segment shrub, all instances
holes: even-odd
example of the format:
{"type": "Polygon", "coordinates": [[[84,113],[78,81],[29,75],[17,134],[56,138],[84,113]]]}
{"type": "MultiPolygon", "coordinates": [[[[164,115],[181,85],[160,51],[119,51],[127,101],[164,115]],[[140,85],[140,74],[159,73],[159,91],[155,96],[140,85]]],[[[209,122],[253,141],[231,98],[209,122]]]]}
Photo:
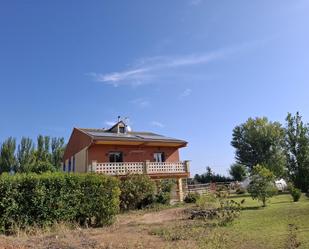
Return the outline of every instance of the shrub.
{"type": "Polygon", "coordinates": [[[184,199],[185,202],[188,203],[196,203],[199,198],[200,198],[200,194],[198,193],[188,193],[184,199]]]}
{"type": "Polygon", "coordinates": [[[101,226],[112,222],[119,209],[119,195],[120,193],[118,179],[102,175],[94,174],[74,174],[52,173],[46,173],[39,175],[33,174],[17,174],[13,176],[6,174],[1,175],[0,180],[0,232],[8,233],[13,232],[14,227],[24,228],[28,226],[47,226],[61,222],[78,222],[82,225],[93,226],[101,226]]]}
{"type": "Polygon", "coordinates": [[[266,206],[266,202],[268,198],[272,197],[277,191],[277,190],[274,184],[274,174],[267,168],[261,165],[258,165],[253,168],[252,176],[251,174],[251,180],[250,184],[248,188],[248,191],[253,199],[258,199],[256,200],[262,201],[264,208],[266,206]]]}
{"type": "Polygon", "coordinates": [[[301,190],[297,188],[293,187],[290,191],[291,194],[294,202],[298,202],[301,196],[301,190]]]}
{"type": "Polygon", "coordinates": [[[171,191],[175,183],[173,180],[165,179],[167,180],[161,180],[157,185],[157,189],[156,198],[155,198],[157,203],[164,204],[168,204],[170,203],[171,195],[171,191]]]}
{"type": "Polygon", "coordinates": [[[129,175],[121,181],[120,187],[121,191],[120,200],[120,207],[122,210],[139,209],[147,206],[155,201],[155,184],[148,176],[144,175],[129,175]]]}

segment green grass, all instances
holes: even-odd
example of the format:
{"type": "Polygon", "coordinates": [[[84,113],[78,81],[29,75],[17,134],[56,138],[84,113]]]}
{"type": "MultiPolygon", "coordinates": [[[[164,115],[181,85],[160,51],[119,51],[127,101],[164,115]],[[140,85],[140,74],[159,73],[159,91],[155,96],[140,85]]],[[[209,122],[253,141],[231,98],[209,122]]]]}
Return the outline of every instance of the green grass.
{"type": "Polygon", "coordinates": [[[194,241],[198,248],[220,248],[273,249],[286,249],[297,248],[287,246],[288,241],[295,241],[296,234],[296,241],[301,243],[299,248],[304,249],[309,249],[309,199],[303,195],[299,202],[294,203],[290,194],[283,194],[272,197],[265,208],[261,207],[262,204],[248,196],[235,196],[231,198],[239,202],[245,198],[240,217],[233,221],[232,223],[222,227],[208,227],[203,220],[183,221],[167,225],[162,225],[151,230],[150,234],[159,236],[168,242],[182,240],[189,240],[194,241]],[[289,227],[297,227],[294,234],[291,234],[289,227]]]}
{"type": "Polygon", "coordinates": [[[309,199],[303,195],[299,202],[293,202],[291,196],[287,194],[274,196],[265,208],[261,208],[261,204],[257,201],[253,200],[249,197],[234,197],[233,200],[238,201],[245,200],[240,218],[235,221],[231,226],[221,228],[224,232],[228,233],[228,235],[231,246],[241,243],[250,245],[254,248],[286,248],[286,244],[289,239],[289,224],[294,224],[297,228],[297,239],[301,244],[299,248],[309,248],[309,199]]]}

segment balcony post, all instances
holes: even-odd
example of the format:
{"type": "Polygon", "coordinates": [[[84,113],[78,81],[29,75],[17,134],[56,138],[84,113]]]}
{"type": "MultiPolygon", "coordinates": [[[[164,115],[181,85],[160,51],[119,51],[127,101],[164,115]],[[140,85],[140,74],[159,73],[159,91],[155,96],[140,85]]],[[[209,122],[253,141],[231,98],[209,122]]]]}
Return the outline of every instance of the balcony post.
{"type": "Polygon", "coordinates": [[[90,172],[96,172],[97,162],[96,160],[93,160],[91,166],[90,172]]]}
{"type": "Polygon", "coordinates": [[[144,163],[144,174],[148,174],[148,171],[150,160],[146,160],[144,163]]]}
{"type": "Polygon", "coordinates": [[[179,201],[182,202],[183,202],[184,197],[183,190],[182,182],[182,178],[178,178],[177,181],[178,193],[179,201]]]}
{"type": "Polygon", "coordinates": [[[190,161],[186,160],[184,162],[185,166],[185,170],[188,174],[190,171],[190,161]]]}

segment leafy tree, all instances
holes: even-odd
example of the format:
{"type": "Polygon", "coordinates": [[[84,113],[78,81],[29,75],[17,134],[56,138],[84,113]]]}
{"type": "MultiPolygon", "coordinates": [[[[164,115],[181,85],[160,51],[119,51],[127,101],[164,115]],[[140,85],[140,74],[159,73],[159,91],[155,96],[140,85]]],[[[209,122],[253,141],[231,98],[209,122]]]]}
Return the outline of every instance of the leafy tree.
{"type": "Polygon", "coordinates": [[[31,138],[22,137],[20,144],[18,146],[17,154],[17,158],[19,166],[19,169],[17,169],[21,172],[30,172],[33,165],[35,161],[34,148],[34,144],[31,138]]]}
{"type": "Polygon", "coordinates": [[[262,201],[264,208],[266,204],[267,199],[271,197],[276,193],[277,189],[276,189],[274,184],[275,176],[269,169],[261,165],[258,165],[253,168],[251,177],[251,181],[248,188],[248,192],[250,193],[252,198],[257,200],[262,201]]]}
{"type": "Polygon", "coordinates": [[[278,177],[283,176],[286,162],[283,146],[284,146],[284,130],[279,122],[269,122],[267,117],[254,119],[248,118],[247,122],[235,127],[233,131],[233,136],[231,144],[236,150],[236,159],[237,163],[243,164],[251,171],[255,165],[260,164],[265,165],[278,177]]]}
{"type": "Polygon", "coordinates": [[[247,170],[245,166],[241,164],[236,163],[232,165],[231,166],[229,172],[231,176],[232,176],[235,181],[243,181],[245,178],[247,174],[247,170]]]}
{"type": "Polygon", "coordinates": [[[285,136],[285,143],[288,173],[290,179],[294,184],[298,188],[302,189],[302,191],[308,191],[309,187],[309,129],[308,124],[303,124],[302,118],[298,112],[293,116],[289,112],[286,119],[287,125],[286,123],[285,136]]]}
{"type": "Polygon", "coordinates": [[[52,138],[51,147],[51,161],[54,166],[58,169],[62,168],[61,167],[64,151],[65,148],[64,143],[64,138],[52,138]]]}
{"type": "Polygon", "coordinates": [[[5,140],[1,146],[0,153],[0,173],[5,172],[10,172],[10,170],[16,170],[17,168],[17,161],[15,155],[16,143],[16,139],[11,137],[10,137],[6,140],[5,140]]]}

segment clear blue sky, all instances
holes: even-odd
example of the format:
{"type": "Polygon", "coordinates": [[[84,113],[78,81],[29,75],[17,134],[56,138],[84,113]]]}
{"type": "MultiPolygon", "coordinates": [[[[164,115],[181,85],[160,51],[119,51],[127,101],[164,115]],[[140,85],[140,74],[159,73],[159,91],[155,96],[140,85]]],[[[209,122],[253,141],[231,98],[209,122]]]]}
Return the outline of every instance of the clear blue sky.
{"type": "Polygon", "coordinates": [[[309,120],[309,0],[261,0],[257,1],[237,0],[212,1],[208,0],[141,1],[59,1],[12,1],[0,2],[0,103],[1,109],[0,142],[9,136],[17,137],[28,136],[34,138],[39,134],[68,137],[73,127],[106,127],[120,115],[129,117],[133,129],[151,131],[188,140],[189,147],[181,151],[182,159],[192,159],[192,173],[204,172],[205,166],[210,165],[216,172],[225,173],[234,159],[234,151],[230,144],[233,126],[245,121],[248,117],[265,116],[283,122],[287,112],[300,111],[305,121],[309,120]]]}

